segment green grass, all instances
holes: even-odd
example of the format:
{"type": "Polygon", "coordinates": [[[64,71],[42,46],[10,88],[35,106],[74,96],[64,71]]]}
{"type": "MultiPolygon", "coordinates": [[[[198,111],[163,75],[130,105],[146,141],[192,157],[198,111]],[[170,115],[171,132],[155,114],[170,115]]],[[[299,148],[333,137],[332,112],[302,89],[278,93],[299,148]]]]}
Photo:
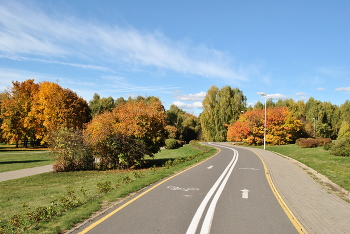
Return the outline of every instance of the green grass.
{"type": "Polygon", "coordinates": [[[26,150],[28,151],[22,150],[4,150],[0,148],[0,172],[4,172],[9,171],[21,169],[34,167],[48,165],[53,163],[54,161],[48,151],[38,150],[26,150]]]}
{"type": "Polygon", "coordinates": [[[283,145],[281,146],[266,146],[266,149],[272,151],[288,156],[302,163],[315,170],[323,175],[327,177],[333,182],[337,184],[346,190],[350,191],[350,157],[346,157],[336,156],[330,155],[328,151],[324,150],[323,147],[311,148],[302,148],[296,145],[283,145]]]}
{"type": "MultiPolygon", "coordinates": [[[[140,174],[142,170],[143,177],[139,178],[135,178],[135,171],[129,170],[97,171],[83,171],[60,173],[56,173],[52,172],[8,181],[0,182],[0,220],[8,220],[15,214],[24,214],[22,204],[27,203],[32,209],[41,206],[49,206],[51,201],[58,198],[66,193],[66,189],[68,185],[75,189],[78,197],[83,198],[84,196],[80,190],[82,187],[87,190],[88,195],[95,198],[87,203],[47,222],[40,224],[37,228],[25,233],[54,233],[71,228],[74,224],[82,221],[89,217],[92,213],[100,209],[104,204],[108,204],[126,196],[129,194],[172,174],[189,166],[214,154],[216,150],[212,148],[209,152],[201,154],[193,160],[181,163],[168,169],[163,167],[152,167],[148,169],[136,170],[140,174]],[[97,189],[97,182],[110,181],[114,189],[104,195],[99,196],[97,189]],[[116,184],[127,175],[134,180],[130,183],[122,184],[116,189],[116,184]]],[[[147,159],[148,166],[161,164],[169,159],[174,159],[197,154],[203,151],[187,145],[175,150],[163,150],[155,155],[154,159],[147,159]]]]}

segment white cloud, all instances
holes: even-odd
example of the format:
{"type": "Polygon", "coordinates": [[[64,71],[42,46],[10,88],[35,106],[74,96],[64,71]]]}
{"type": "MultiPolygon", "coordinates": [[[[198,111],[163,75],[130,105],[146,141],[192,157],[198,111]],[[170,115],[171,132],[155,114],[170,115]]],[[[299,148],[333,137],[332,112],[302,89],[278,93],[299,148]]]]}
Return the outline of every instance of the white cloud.
{"type": "Polygon", "coordinates": [[[317,88],[317,90],[322,91],[326,89],[324,88],[321,87],[317,88]]]}
{"type": "Polygon", "coordinates": [[[2,90],[11,85],[11,81],[17,81],[22,82],[28,79],[34,79],[36,83],[43,81],[53,81],[62,80],[62,78],[60,77],[54,76],[47,74],[31,72],[26,71],[22,70],[12,69],[0,68],[0,89],[2,90]]]}
{"type": "Polygon", "coordinates": [[[158,31],[146,32],[130,27],[123,28],[118,26],[111,26],[87,22],[56,12],[49,14],[32,5],[9,1],[3,1],[0,5],[0,53],[14,55],[32,55],[65,59],[69,57],[91,60],[103,60],[113,64],[128,64],[134,66],[153,66],[178,72],[235,81],[246,80],[249,66],[237,66],[233,68],[231,58],[222,52],[203,45],[192,45],[187,41],[173,41],[158,31]]]}
{"type": "Polygon", "coordinates": [[[33,58],[19,56],[7,55],[1,55],[0,53],[0,58],[5,58],[13,60],[22,61],[32,61],[46,63],[53,64],[57,64],[70,66],[77,67],[85,69],[98,70],[103,71],[107,71],[111,72],[111,69],[110,69],[106,67],[92,65],[88,65],[71,63],[57,61],[53,60],[49,60],[33,58]]]}
{"type": "Polygon", "coordinates": [[[110,92],[124,92],[137,93],[141,92],[158,91],[169,90],[178,89],[178,87],[170,86],[160,86],[162,85],[156,86],[140,86],[134,85],[129,83],[125,77],[117,76],[102,76],[101,78],[108,81],[109,82],[106,82],[108,85],[107,90],[108,88],[110,92]]]}
{"type": "Polygon", "coordinates": [[[298,96],[306,96],[307,94],[308,93],[299,92],[295,94],[298,96]]]}
{"type": "Polygon", "coordinates": [[[181,109],[202,109],[202,102],[196,102],[189,104],[183,102],[177,101],[176,101],[171,104],[175,105],[181,109]]]}
{"type": "Polygon", "coordinates": [[[277,93],[275,94],[266,94],[263,92],[257,92],[255,93],[263,96],[266,96],[267,99],[287,99],[288,97],[288,96],[277,93]]]}
{"type": "Polygon", "coordinates": [[[337,91],[350,91],[350,87],[341,87],[339,88],[334,89],[337,91]]]}
{"type": "Polygon", "coordinates": [[[196,94],[180,95],[175,95],[174,98],[178,100],[185,101],[202,101],[204,98],[206,94],[206,92],[202,92],[204,91],[201,92],[196,94]]]}
{"type": "Polygon", "coordinates": [[[266,97],[268,99],[288,99],[288,96],[277,93],[275,94],[267,94],[266,97]]]}

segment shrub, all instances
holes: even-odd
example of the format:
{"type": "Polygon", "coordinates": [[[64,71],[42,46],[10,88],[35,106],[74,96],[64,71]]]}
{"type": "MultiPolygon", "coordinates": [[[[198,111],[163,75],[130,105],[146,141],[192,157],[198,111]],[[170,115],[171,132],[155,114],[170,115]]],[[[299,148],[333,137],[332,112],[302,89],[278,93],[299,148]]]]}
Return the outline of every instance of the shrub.
{"type": "Polygon", "coordinates": [[[320,146],[324,146],[329,144],[333,141],[329,138],[316,138],[318,139],[310,138],[301,138],[297,139],[295,144],[300,146],[302,148],[314,148],[320,146]]]}
{"type": "Polygon", "coordinates": [[[350,157],[350,138],[344,138],[337,141],[333,144],[331,146],[329,150],[331,155],[339,156],[350,157]]]}
{"type": "Polygon", "coordinates": [[[328,145],[332,143],[332,139],[330,138],[317,138],[317,139],[319,143],[319,144],[317,145],[322,146],[328,145]]]}
{"type": "Polygon", "coordinates": [[[97,182],[97,192],[101,194],[104,194],[112,190],[113,188],[111,183],[112,182],[108,180],[108,181],[101,182],[97,182]]]}
{"type": "Polygon", "coordinates": [[[173,139],[167,139],[165,142],[165,148],[168,149],[174,149],[176,148],[178,144],[177,140],[173,139]]]}
{"type": "Polygon", "coordinates": [[[50,135],[50,149],[53,154],[56,161],[53,166],[54,171],[58,172],[67,171],[84,170],[88,170],[92,169],[94,160],[92,153],[89,147],[84,144],[84,140],[82,132],[78,130],[74,130],[66,128],[61,128],[55,132],[50,135]]]}
{"type": "Polygon", "coordinates": [[[299,138],[298,140],[297,138],[296,144],[298,145],[302,148],[313,148],[318,146],[318,141],[316,139],[310,138],[299,138]]]}

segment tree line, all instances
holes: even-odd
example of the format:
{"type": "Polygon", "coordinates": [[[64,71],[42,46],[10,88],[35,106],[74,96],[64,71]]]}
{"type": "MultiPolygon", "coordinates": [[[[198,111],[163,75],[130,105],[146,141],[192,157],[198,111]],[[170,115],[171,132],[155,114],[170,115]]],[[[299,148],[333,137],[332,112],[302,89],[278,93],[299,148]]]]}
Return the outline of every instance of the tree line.
{"type": "MultiPolygon", "coordinates": [[[[242,141],[248,144],[262,145],[264,134],[264,103],[258,102],[253,106],[247,107],[246,97],[240,89],[227,86],[220,88],[214,86],[210,87],[203,101],[203,112],[197,117],[186,112],[174,105],[170,106],[169,110],[165,110],[160,99],[156,97],[119,98],[115,100],[111,97],[101,97],[96,93],[88,103],[74,92],[53,82],[45,82],[35,83],[32,79],[21,82],[13,81],[12,86],[0,93],[0,120],[1,128],[0,137],[2,141],[29,146],[50,145],[57,156],[56,168],[58,171],[76,169],[87,169],[92,167],[107,168],[123,168],[141,165],[144,155],[152,156],[162,148],[168,139],[169,144],[168,148],[183,144],[195,139],[207,141],[242,141]]],[[[350,130],[350,102],[346,101],[341,106],[334,105],[329,102],[322,102],[311,98],[306,101],[295,101],[291,99],[274,101],[266,100],[267,115],[266,124],[266,143],[275,145],[293,143],[299,138],[322,137],[334,139],[348,137],[350,130]]]]}
{"type": "Polygon", "coordinates": [[[96,93],[88,103],[71,90],[61,87],[58,83],[48,82],[35,83],[33,79],[22,82],[12,82],[12,86],[0,93],[1,120],[1,138],[2,142],[19,144],[37,146],[42,145],[51,147],[56,159],[54,166],[55,171],[85,170],[95,168],[105,169],[110,168],[128,168],[142,165],[144,155],[152,156],[164,146],[166,139],[170,138],[182,143],[188,142],[197,138],[200,128],[197,117],[186,112],[172,105],[167,112],[158,97],[119,98],[115,100],[111,97],[102,98],[96,93]]]}
{"type": "MultiPolygon", "coordinates": [[[[311,97],[306,102],[302,100],[296,101],[292,99],[280,100],[275,102],[271,99],[266,100],[267,115],[266,122],[267,126],[266,139],[267,143],[276,145],[281,144],[294,143],[296,139],[312,137],[338,139],[350,136],[350,101],[346,100],[345,103],[339,106],[328,102],[322,102],[311,97]]],[[[246,107],[246,98],[241,90],[229,86],[225,86],[220,89],[213,85],[208,91],[206,96],[203,101],[203,111],[199,117],[203,134],[203,140],[208,141],[243,141],[249,144],[259,145],[263,143],[265,118],[264,113],[265,105],[259,101],[253,106],[246,107]]]]}

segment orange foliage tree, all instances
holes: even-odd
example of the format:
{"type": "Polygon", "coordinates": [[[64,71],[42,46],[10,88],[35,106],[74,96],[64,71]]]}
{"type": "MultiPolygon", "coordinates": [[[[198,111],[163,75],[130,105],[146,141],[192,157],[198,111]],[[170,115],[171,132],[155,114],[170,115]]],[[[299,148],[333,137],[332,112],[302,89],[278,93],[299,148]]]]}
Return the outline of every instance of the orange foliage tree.
{"type": "MultiPolygon", "coordinates": [[[[301,130],[301,126],[300,121],[293,117],[292,113],[288,111],[287,107],[276,107],[267,109],[267,116],[266,123],[267,127],[266,138],[266,142],[272,145],[281,145],[293,142],[298,138],[301,130]]],[[[227,141],[242,141],[248,144],[259,145],[263,143],[264,135],[264,109],[248,111],[240,116],[239,120],[228,127],[227,141]]]]}
{"type": "Polygon", "coordinates": [[[47,142],[49,134],[61,128],[71,128],[73,129],[82,128],[84,123],[90,122],[90,110],[86,101],[81,98],[74,92],[68,89],[65,89],[56,83],[50,82],[41,82],[37,93],[33,99],[33,104],[31,110],[28,114],[28,117],[26,122],[29,127],[35,129],[36,137],[42,139],[42,143],[47,142]]]}
{"type": "Polygon", "coordinates": [[[2,93],[1,106],[2,108],[1,117],[3,120],[1,127],[3,135],[2,137],[6,139],[9,142],[15,142],[17,148],[19,143],[23,140],[25,141],[25,146],[27,146],[27,140],[29,139],[34,140],[34,134],[33,129],[26,125],[26,120],[31,109],[34,97],[38,91],[39,85],[34,83],[34,80],[27,80],[23,82],[12,82],[13,87],[6,91],[2,93]]]}
{"type": "Polygon", "coordinates": [[[143,100],[130,100],[117,106],[112,112],[106,112],[93,118],[91,122],[87,125],[84,133],[86,142],[94,149],[94,154],[102,166],[114,168],[117,167],[131,167],[140,164],[145,154],[152,156],[157,152],[164,143],[165,137],[165,115],[164,108],[159,99],[155,98],[143,100]]]}

